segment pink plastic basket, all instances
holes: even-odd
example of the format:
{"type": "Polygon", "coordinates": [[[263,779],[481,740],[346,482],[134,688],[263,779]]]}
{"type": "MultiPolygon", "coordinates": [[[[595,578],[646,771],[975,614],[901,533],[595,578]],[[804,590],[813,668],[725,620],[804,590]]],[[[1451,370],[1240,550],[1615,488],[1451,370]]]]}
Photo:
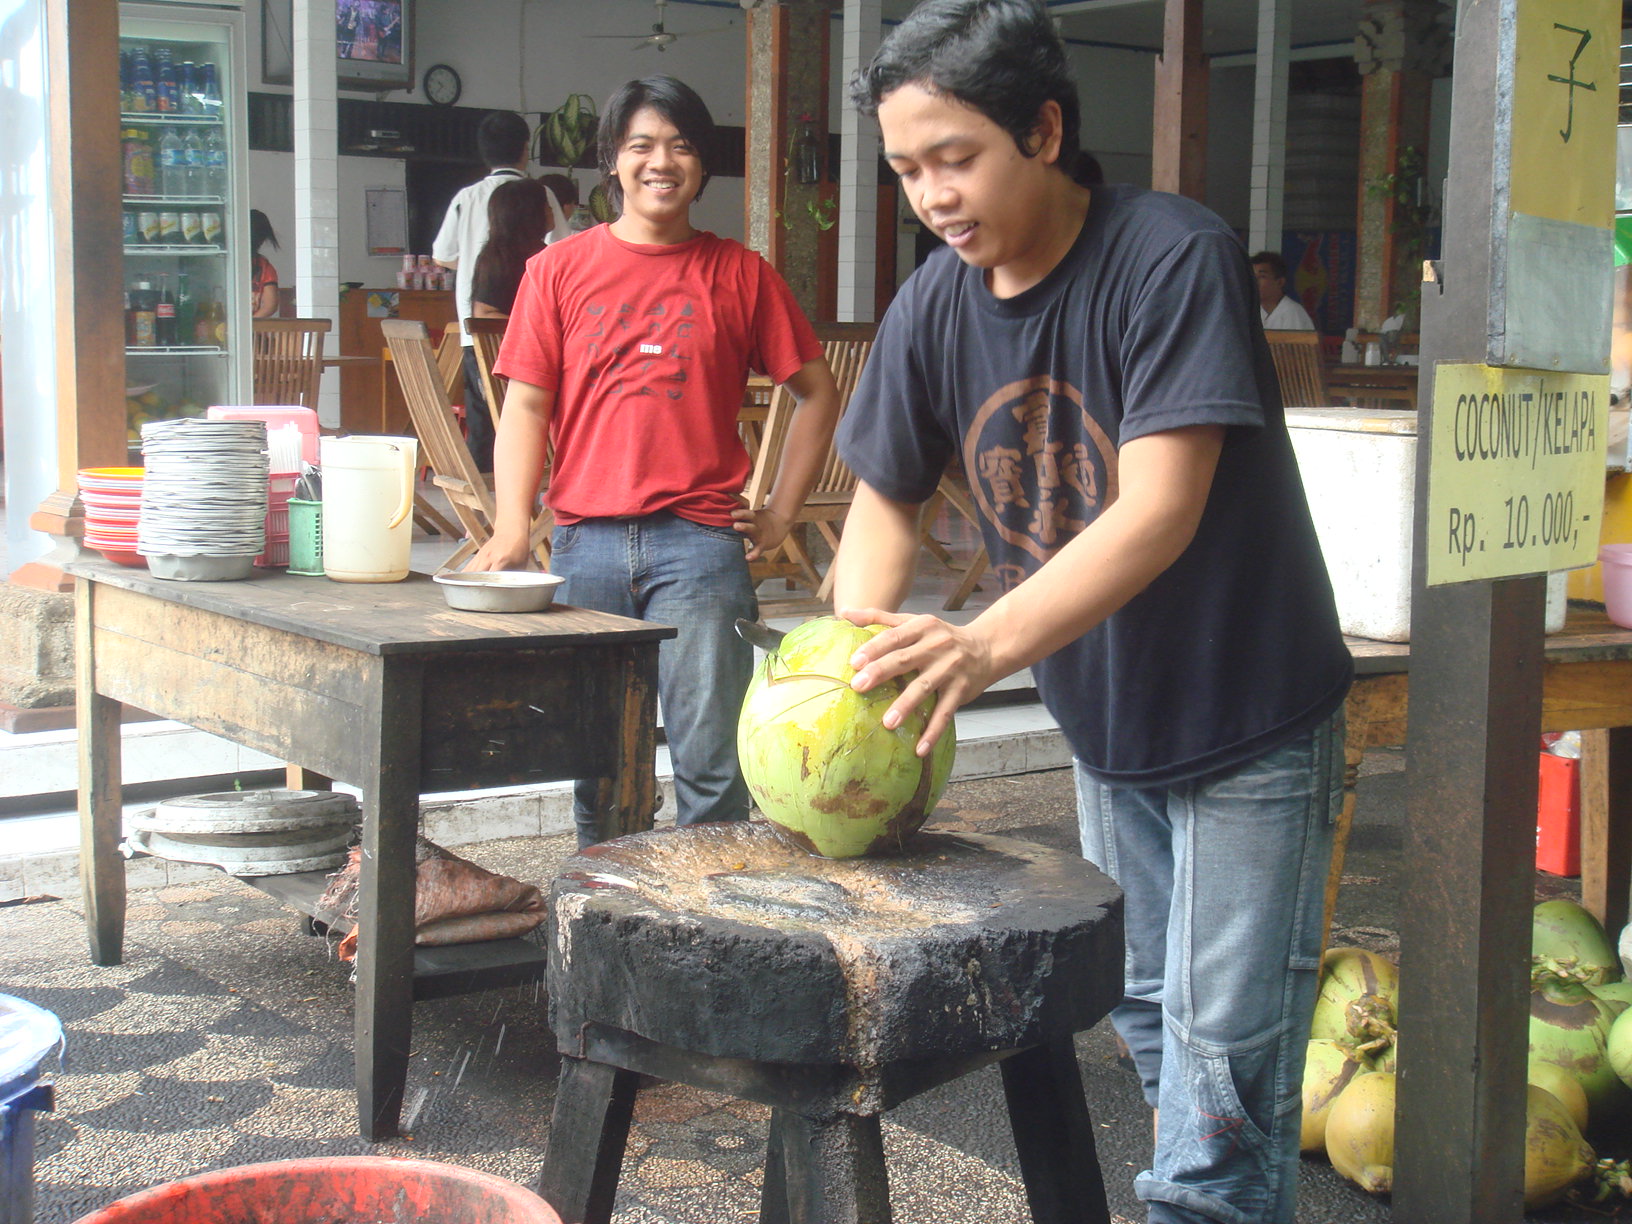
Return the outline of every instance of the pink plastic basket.
{"type": "Polygon", "coordinates": [[[1606,612],[1610,620],[1624,628],[1632,628],[1632,543],[1602,545],[1598,552],[1606,612]]]}

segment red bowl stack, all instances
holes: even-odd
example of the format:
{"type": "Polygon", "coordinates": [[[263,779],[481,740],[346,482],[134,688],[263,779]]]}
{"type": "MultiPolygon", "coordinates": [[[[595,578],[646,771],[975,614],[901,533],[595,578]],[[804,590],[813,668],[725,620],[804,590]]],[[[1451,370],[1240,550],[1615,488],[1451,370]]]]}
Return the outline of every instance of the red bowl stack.
{"type": "Polygon", "coordinates": [[[136,551],[140,498],[144,469],[139,467],[84,468],[78,472],[78,484],[85,513],[84,545],[99,552],[108,560],[134,568],[146,568],[147,560],[136,551]]]}

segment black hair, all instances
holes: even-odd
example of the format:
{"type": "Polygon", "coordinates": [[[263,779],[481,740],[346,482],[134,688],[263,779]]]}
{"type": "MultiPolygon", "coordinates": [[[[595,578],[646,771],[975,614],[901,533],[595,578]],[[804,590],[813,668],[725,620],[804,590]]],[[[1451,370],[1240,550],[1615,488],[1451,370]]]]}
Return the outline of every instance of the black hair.
{"type": "Polygon", "coordinates": [[[1033,138],[1040,109],[1049,99],[1059,104],[1062,121],[1058,166],[1079,183],[1088,170],[1081,158],[1079,100],[1063,44],[1041,0],[923,0],[882,42],[869,64],[857,72],[850,85],[851,101],[862,114],[875,118],[881,101],[894,90],[911,83],[950,97],[981,113],[1010,135],[1023,156],[1037,155],[1033,138]]]}
{"type": "Polygon", "coordinates": [[[499,300],[481,299],[489,306],[510,312],[528,260],[544,248],[546,234],[557,224],[543,180],[524,177],[504,182],[493,191],[488,202],[488,236],[473,266],[472,285],[499,300]]]}
{"type": "Polygon", "coordinates": [[[251,209],[249,214],[250,232],[250,251],[253,258],[264,244],[269,243],[275,249],[282,249],[269,220],[262,210],[251,209]]]}
{"type": "Polygon", "coordinates": [[[562,207],[575,206],[579,203],[579,193],[576,183],[570,176],[560,173],[548,173],[540,176],[539,180],[549,188],[562,207]]]}
{"type": "Polygon", "coordinates": [[[1274,276],[1284,282],[1288,277],[1288,270],[1284,259],[1279,253],[1268,250],[1264,250],[1251,255],[1249,263],[1255,267],[1260,264],[1269,266],[1274,276]]]}
{"type": "Polygon", "coordinates": [[[527,153],[531,133],[526,120],[514,112],[494,111],[484,116],[477,128],[477,143],[478,153],[485,165],[491,168],[514,166],[521,162],[527,153]]]}
{"type": "Polygon", "coordinates": [[[627,82],[614,93],[603,108],[597,134],[598,163],[605,182],[606,191],[615,210],[622,211],[622,190],[616,175],[617,155],[635,114],[645,106],[654,109],[671,123],[696,152],[701,164],[702,180],[696,198],[700,199],[710,177],[716,142],[715,124],[705,102],[687,85],[671,76],[658,75],[627,82]]]}

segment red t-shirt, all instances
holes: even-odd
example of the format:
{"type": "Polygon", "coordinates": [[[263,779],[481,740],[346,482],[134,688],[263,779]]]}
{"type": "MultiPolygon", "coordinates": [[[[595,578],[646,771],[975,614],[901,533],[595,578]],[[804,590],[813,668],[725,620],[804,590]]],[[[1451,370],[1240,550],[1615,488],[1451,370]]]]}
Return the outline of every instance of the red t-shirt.
{"type": "Polygon", "coordinates": [[[558,521],[646,515],[665,510],[698,522],[728,527],[748,478],[751,463],[739,436],[737,419],[750,369],[783,383],[822,350],[785,282],[760,255],[707,231],[680,245],[639,245],[620,241],[603,225],[546,248],[528,262],[495,369],[498,373],[557,393],[550,426],[555,453],[547,500],[558,521]]]}

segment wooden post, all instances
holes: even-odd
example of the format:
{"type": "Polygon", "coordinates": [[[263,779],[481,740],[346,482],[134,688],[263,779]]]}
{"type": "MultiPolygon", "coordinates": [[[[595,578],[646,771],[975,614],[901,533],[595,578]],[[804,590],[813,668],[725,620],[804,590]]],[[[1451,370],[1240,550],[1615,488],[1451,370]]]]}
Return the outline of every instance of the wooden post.
{"type": "Polygon", "coordinates": [[[831,12],[824,0],[795,0],[791,2],[761,4],[749,11],[745,190],[748,245],[761,253],[784,277],[802,309],[813,319],[823,317],[818,301],[818,241],[824,234],[815,217],[818,209],[829,216],[837,193],[826,181],[828,120],[827,105],[831,12]],[[821,181],[801,184],[790,168],[789,148],[800,132],[806,115],[820,148],[821,181]]]}
{"type": "MultiPolygon", "coordinates": [[[[102,0],[51,0],[46,4],[52,213],[59,220],[54,229],[58,475],[58,490],[31,514],[30,527],[64,539],[81,534],[76,475],[81,466],[121,466],[126,460],[124,329],[120,272],[123,266],[121,215],[122,170],[117,82],[118,62],[118,6],[102,0]]],[[[9,580],[28,586],[65,592],[73,586],[51,557],[21,566],[9,580]]]]}
{"type": "MultiPolygon", "coordinates": [[[[1438,5],[1430,0],[1370,0],[1358,30],[1356,64],[1362,76],[1355,323],[1361,330],[1376,331],[1402,301],[1413,296],[1422,254],[1415,234],[1402,232],[1401,204],[1385,190],[1388,177],[1424,171],[1428,142],[1432,80],[1448,68],[1449,36],[1438,16],[1438,5]]],[[[1424,178],[1420,189],[1431,197],[1438,189],[1424,178]]]]}
{"type": "Polygon", "coordinates": [[[1207,128],[1208,69],[1202,51],[1202,0],[1165,0],[1164,51],[1156,62],[1152,184],[1154,188],[1204,201],[1207,128]]]}

